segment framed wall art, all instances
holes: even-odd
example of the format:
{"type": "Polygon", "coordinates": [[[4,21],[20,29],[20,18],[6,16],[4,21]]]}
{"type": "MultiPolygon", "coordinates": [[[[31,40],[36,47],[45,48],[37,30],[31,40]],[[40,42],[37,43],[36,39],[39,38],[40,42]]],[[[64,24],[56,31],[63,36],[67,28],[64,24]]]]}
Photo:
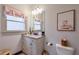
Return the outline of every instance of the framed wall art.
{"type": "Polygon", "coordinates": [[[57,13],[57,30],[60,31],[75,31],[75,10],[68,10],[68,11],[57,13]]]}

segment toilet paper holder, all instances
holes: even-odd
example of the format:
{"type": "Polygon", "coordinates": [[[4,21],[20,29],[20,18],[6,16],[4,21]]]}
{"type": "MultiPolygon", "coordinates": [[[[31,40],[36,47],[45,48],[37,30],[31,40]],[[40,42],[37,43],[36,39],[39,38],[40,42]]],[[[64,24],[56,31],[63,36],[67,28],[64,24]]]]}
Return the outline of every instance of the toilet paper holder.
{"type": "Polygon", "coordinates": [[[48,46],[52,46],[53,44],[54,43],[46,42],[47,47],[48,46]]]}

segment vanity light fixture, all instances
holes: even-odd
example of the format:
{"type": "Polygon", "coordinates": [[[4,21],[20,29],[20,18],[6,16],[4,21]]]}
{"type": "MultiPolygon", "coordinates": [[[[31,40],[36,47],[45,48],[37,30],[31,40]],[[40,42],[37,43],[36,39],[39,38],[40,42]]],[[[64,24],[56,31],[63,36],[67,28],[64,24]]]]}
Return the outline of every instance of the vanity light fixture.
{"type": "Polygon", "coordinates": [[[37,8],[33,10],[32,13],[34,15],[40,14],[45,10],[42,8],[37,8]]]}

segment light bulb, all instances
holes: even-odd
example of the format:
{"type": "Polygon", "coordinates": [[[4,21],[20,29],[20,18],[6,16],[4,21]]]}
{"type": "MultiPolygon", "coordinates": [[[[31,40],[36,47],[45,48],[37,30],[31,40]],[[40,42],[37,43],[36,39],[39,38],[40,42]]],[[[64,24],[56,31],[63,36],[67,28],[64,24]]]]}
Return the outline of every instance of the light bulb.
{"type": "Polygon", "coordinates": [[[33,15],[37,15],[42,13],[44,10],[43,8],[36,8],[38,9],[34,9],[32,12],[33,15]]]}

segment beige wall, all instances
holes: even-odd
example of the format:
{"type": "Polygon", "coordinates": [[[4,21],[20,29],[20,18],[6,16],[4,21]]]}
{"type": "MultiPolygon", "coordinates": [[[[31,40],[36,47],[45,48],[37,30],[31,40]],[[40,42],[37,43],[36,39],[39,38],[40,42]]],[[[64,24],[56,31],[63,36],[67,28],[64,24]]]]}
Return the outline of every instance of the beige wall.
{"type": "MultiPolygon", "coordinates": [[[[21,41],[22,38],[21,38],[21,33],[9,33],[8,31],[7,33],[3,33],[1,32],[1,21],[2,19],[1,18],[2,7],[3,5],[0,5],[0,49],[8,49],[8,48],[12,50],[12,53],[15,53],[21,50],[21,46],[22,44],[21,44],[22,42],[21,41]]],[[[30,5],[17,5],[17,4],[16,5],[9,5],[24,12],[23,12],[28,18],[27,20],[29,20],[30,19],[30,12],[31,12],[30,5]],[[29,17],[28,16],[29,16],[29,17]]],[[[28,28],[26,30],[28,30],[28,28]]],[[[28,25],[28,24],[27,25],[28,25]]]]}
{"type": "Polygon", "coordinates": [[[75,47],[75,54],[79,54],[79,46],[78,48],[79,44],[79,5],[65,5],[61,4],[63,5],[46,5],[45,9],[46,7],[45,12],[45,27],[46,37],[46,41],[54,43],[53,44],[53,46],[49,47],[46,46],[46,47],[50,54],[56,54],[55,44],[56,45],[58,43],[60,43],[60,38],[64,36],[67,37],[68,40],[71,47],[72,46],[74,49],[75,47]],[[57,31],[57,13],[60,12],[69,10],[74,9],[75,9],[76,13],[75,16],[76,20],[75,18],[76,24],[75,23],[76,30],[74,31],[69,31],[71,32],[67,31],[69,32],[57,31]]]}
{"type": "MultiPolygon", "coordinates": [[[[60,43],[60,38],[64,36],[67,37],[70,45],[71,46],[74,48],[75,48],[75,54],[79,54],[79,46],[78,48],[79,42],[79,5],[43,5],[43,6],[45,9],[45,29],[46,37],[46,41],[49,42],[53,43],[53,46],[49,47],[45,46],[49,53],[52,54],[56,54],[55,44],[56,45],[58,43],[60,43]],[[60,12],[70,10],[72,9],[75,9],[76,11],[76,16],[75,14],[76,19],[76,23],[75,28],[76,26],[76,31],[67,32],[57,31],[57,13],[60,12]]],[[[2,34],[1,31],[1,24],[0,26],[0,49],[5,48],[11,48],[13,52],[14,53],[20,50],[21,48],[21,46],[20,41],[21,43],[20,39],[21,41],[21,35],[16,33],[17,34],[13,33],[15,34],[10,33],[2,34]]],[[[27,5],[10,5],[21,10],[27,15],[29,16],[30,14],[30,9],[29,5],[25,6],[27,5]]],[[[1,4],[0,7],[0,15],[1,13],[2,8],[1,10],[1,4]]],[[[27,19],[32,19],[30,17],[27,19]]],[[[31,7],[34,8],[36,7],[31,7]]],[[[1,17],[0,20],[1,22],[1,17]]],[[[28,27],[27,30],[29,29],[28,27]]],[[[42,5],[41,6],[42,8],[42,5]]]]}

